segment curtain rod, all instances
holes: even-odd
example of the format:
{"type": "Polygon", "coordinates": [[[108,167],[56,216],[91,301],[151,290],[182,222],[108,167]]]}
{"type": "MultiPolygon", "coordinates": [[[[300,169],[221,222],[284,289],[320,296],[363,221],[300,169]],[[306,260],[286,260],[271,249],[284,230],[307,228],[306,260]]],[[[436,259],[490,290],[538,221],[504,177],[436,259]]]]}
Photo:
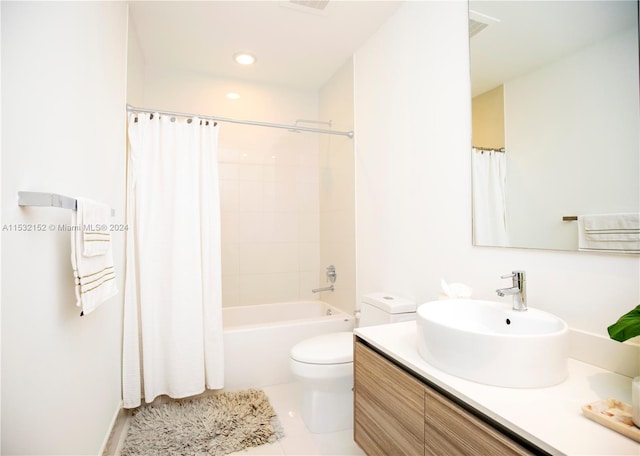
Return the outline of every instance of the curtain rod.
{"type": "Polygon", "coordinates": [[[347,136],[347,137],[351,138],[355,137],[353,131],[346,132],[308,127],[303,127],[295,125],[288,125],[271,123],[227,118],[211,116],[190,114],[186,113],[156,110],[152,109],[134,107],[130,105],[127,105],[127,111],[130,112],[156,113],[160,115],[165,115],[181,117],[197,117],[201,119],[223,122],[234,123],[258,126],[277,128],[285,129],[295,131],[300,131],[347,136]]]}

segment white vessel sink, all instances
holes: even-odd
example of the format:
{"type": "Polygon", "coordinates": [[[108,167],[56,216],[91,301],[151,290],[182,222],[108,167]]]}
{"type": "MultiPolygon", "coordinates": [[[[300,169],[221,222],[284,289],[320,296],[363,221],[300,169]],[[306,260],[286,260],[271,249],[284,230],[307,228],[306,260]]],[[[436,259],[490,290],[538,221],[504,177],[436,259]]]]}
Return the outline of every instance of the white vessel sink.
{"type": "Polygon", "coordinates": [[[550,386],[562,382],[567,374],[568,325],[562,320],[551,314],[535,309],[520,312],[512,309],[510,303],[465,299],[455,299],[429,302],[418,307],[417,316],[418,351],[425,361],[447,373],[470,380],[496,386],[529,388],[550,386]]]}

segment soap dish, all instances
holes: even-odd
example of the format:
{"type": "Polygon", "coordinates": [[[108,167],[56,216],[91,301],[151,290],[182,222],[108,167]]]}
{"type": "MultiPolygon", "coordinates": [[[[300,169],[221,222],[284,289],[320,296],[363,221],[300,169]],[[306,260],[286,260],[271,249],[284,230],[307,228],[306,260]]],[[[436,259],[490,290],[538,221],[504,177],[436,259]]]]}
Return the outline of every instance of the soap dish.
{"type": "Polygon", "coordinates": [[[632,420],[632,408],[629,404],[613,399],[609,398],[586,405],[582,407],[583,414],[588,418],[593,420],[622,434],[636,441],[640,442],[640,428],[636,427],[632,420]]]}

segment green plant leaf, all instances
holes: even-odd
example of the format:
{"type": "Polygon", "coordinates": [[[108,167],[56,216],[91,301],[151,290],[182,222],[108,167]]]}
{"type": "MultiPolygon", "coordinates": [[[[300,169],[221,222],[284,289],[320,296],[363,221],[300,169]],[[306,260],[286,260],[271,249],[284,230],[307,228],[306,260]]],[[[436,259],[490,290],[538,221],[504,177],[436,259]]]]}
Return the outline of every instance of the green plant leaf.
{"type": "Polygon", "coordinates": [[[617,322],[607,328],[610,338],[620,342],[623,342],[640,334],[640,304],[636,308],[630,311],[619,318],[617,322]]]}

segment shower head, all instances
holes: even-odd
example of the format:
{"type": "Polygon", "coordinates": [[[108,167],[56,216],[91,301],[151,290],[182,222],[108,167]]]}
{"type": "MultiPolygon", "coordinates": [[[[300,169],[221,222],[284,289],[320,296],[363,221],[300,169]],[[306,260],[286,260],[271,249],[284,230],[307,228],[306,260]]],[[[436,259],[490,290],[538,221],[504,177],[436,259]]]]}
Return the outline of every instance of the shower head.
{"type": "MultiPolygon", "coordinates": [[[[299,125],[299,123],[310,123],[326,125],[329,127],[333,126],[331,121],[307,120],[303,119],[296,119],[294,126],[295,127],[299,125]]],[[[301,131],[294,128],[290,129],[288,129],[288,131],[296,133],[300,133],[301,131]]]]}

